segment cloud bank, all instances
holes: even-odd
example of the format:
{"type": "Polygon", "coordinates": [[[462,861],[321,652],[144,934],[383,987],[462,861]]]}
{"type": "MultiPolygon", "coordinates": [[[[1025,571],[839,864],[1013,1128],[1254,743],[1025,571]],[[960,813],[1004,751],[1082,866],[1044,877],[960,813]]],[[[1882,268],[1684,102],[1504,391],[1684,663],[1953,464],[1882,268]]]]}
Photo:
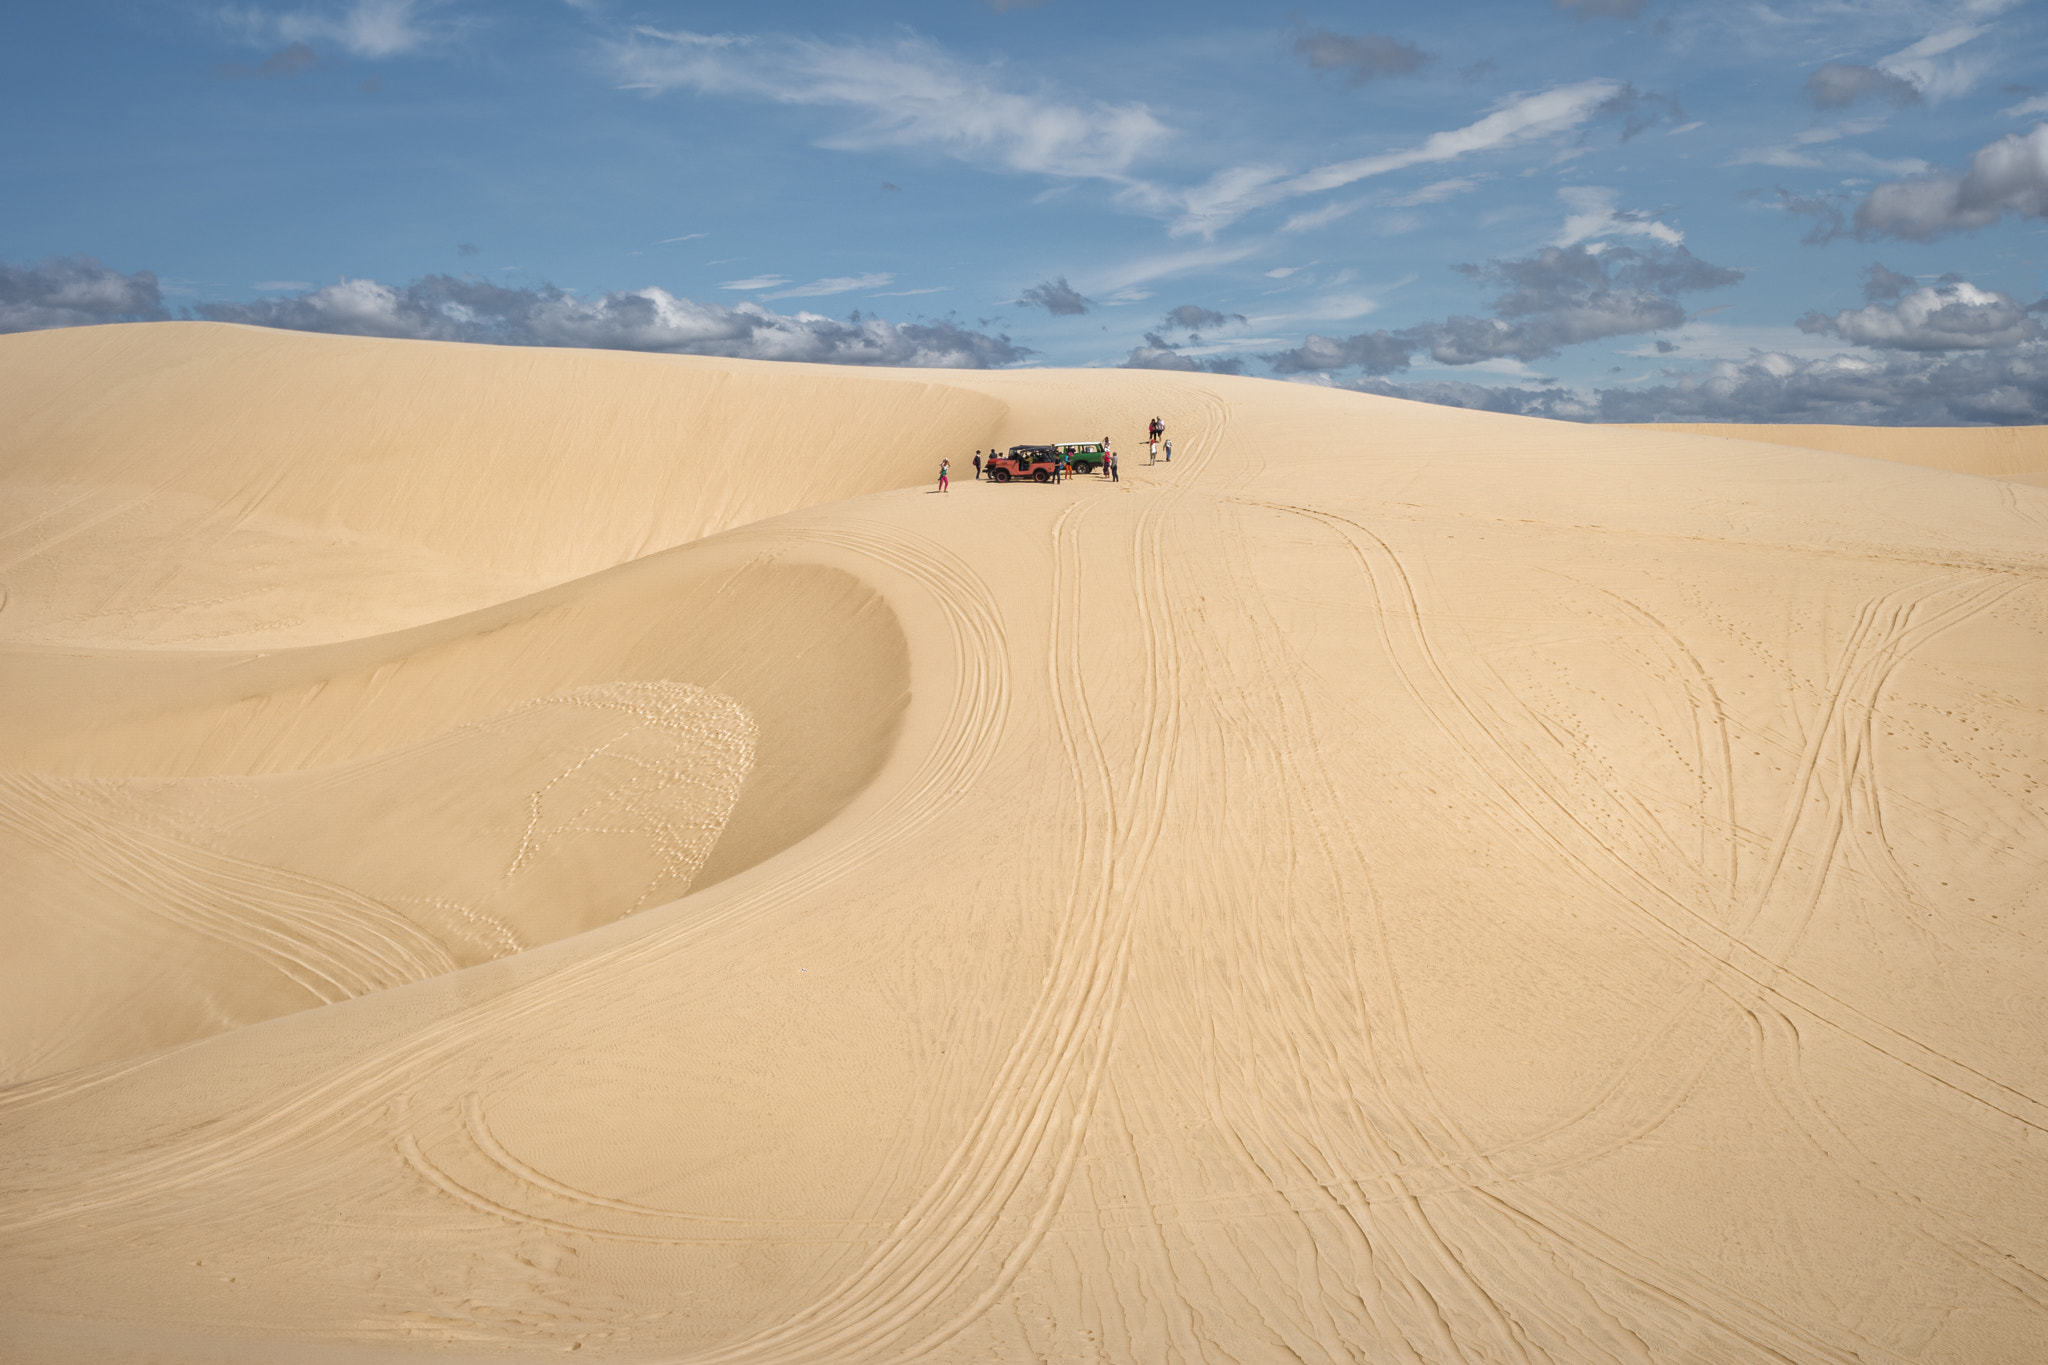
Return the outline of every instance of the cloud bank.
{"type": "Polygon", "coordinates": [[[1246,364],[1241,357],[1187,355],[1174,343],[1157,332],[1147,332],[1143,344],[1132,349],[1121,367],[1131,369],[1147,369],[1239,375],[1245,374],[1246,364]]]}
{"type": "Polygon", "coordinates": [[[1468,278],[1504,287],[1491,304],[1491,319],[1459,315],[1409,328],[1371,332],[1340,339],[1310,335],[1301,347],[1264,356],[1278,374],[1297,374],[1359,368],[1374,376],[1408,368],[1415,353],[1426,352],[1437,364],[1458,366],[1503,359],[1530,361],[1555,355],[1561,347],[1616,336],[1676,328],[1686,319],[1678,294],[1729,286],[1741,280],[1742,272],[1704,262],[1680,246],[1643,249],[1615,245],[1597,252],[1579,243],[1544,249],[1530,257],[1457,267],[1468,278]]]}
{"type": "Polygon", "coordinates": [[[1879,361],[1849,355],[1807,360],[1763,351],[1741,361],[1723,360],[1698,373],[1673,376],[1669,382],[1638,388],[1611,388],[1584,398],[1566,389],[1495,388],[1449,381],[1402,384],[1369,377],[1346,386],[1357,390],[1453,406],[1567,420],[1611,422],[1801,423],[1888,426],[2030,425],[2048,423],[2048,343],[2035,342],[1994,353],[1975,353],[1949,358],[1902,353],[1879,361]]]}
{"type": "Polygon", "coordinates": [[[1003,336],[971,331],[949,321],[894,324],[856,313],[846,322],[809,313],[783,316],[750,301],[730,307],[677,297],[655,287],[585,298],[551,287],[509,289],[481,281],[431,274],[399,290],[370,280],[348,281],[285,299],[195,305],[193,314],[211,320],[328,333],[501,344],[587,347],[820,363],[981,369],[1015,363],[1031,353],[1003,336]]]}
{"type": "Polygon", "coordinates": [[[147,269],[125,275],[110,269],[91,256],[76,255],[50,259],[31,266],[15,266],[0,261],[0,332],[8,333],[113,322],[163,320],[170,316],[162,305],[157,277],[147,269]]]}
{"type": "MultiPolygon", "coordinates": [[[[514,345],[586,347],[856,365],[982,368],[1014,364],[1033,353],[1002,335],[969,330],[948,320],[896,324],[857,313],[843,321],[810,313],[780,314],[751,302],[730,307],[680,298],[656,287],[584,298],[550,286],[512,289],[472,279],[430,275],[399,289],[370,280],[352,280],[279,298],[242,303],[200,303],[185,311],[189,317],[294,330],[354,335],[514,345]]],[[[22,267],[0,263],[0,333],[114,322],[167,320],[155,275],[147,270],[125,275],[79,255],[22,267]]]]}

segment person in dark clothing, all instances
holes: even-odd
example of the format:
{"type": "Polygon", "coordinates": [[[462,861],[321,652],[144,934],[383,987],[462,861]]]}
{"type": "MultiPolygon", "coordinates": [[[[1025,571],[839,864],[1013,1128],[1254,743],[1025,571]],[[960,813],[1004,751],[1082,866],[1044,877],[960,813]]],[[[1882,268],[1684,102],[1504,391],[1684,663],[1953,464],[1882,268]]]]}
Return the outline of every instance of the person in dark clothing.
{"type": "Polygon", "coordinates": [[[983,463],[981,453],[978,449],[974,455],[973,459],[974,477],[977,481],[981,479],[983,463]]]}

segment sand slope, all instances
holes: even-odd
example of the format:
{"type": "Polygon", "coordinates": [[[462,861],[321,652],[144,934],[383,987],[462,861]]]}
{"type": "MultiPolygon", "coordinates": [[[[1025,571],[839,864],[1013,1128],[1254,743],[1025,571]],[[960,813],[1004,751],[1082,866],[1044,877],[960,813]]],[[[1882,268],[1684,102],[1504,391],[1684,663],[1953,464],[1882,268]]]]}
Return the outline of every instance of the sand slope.
{"type": "Polygon", "coordinates": [[[2048,492],[1998,480],[1753,441],[1530,421],[1231,377],[1128,373],[911,374],[366,342],[171,324],[0,339],[7,546],[0,840],[10,879],[0,1030],[0,1324],[20,1360],[339,1361],[542,1354],[673,1360],[2033,1361],[2048,1333],[2048,805],[2048,492]],[[1060,488],[911,487],[943,453],[1106,429],[1128,444],[1157,411],[1179,458],[1060,488]],[[796,420],[845,443],[838,459],[782,437],[796,420]],[[613,472],[578,480],[556,448],[613,472]]]}
{"type": "Polygon", "coordinates": [[[2048,486],[2048,427],[1922,428],[1875,428],[1804,424],[1760,425],[1724,424],[1651,424],[1639,429],[1689,433],[1839,452],[2015,481],[2037,486],[2048,486]]]}

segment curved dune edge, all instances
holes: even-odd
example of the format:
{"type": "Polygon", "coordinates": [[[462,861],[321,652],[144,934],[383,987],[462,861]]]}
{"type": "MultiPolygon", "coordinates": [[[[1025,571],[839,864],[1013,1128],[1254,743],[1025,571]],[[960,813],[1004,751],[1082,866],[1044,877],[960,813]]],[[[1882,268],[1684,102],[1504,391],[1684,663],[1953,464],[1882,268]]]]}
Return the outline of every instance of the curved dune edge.
{"type": "MultiPolygon", "coordinates": [[[[397,632],[278,652],[20,646],[7,653],[0,768],[70,781],[299,773],[374,755],[588,682],[661,677],[731,698],[761,727],[749,788],[687,896],[510,957],[0,1092],[0,1323],[39,1360],[339,1360],[546,1355],[727,1362],[926,1358],[2023,1361],[2047,1332],[2048,834],[2048,492],[1783,445],[1513,419],[1225,376],[1027,373],[849,377],[869,418],[909,424],[928,384],[958,392],[997,442],[1169,421],[1177,460],[1066,488],[905,488],[798,506],[650,555],[507,602],[397,632]],[[851,663],[816,662],[818,619],[840,623],[851,663]],[[869,732],[822,712],[862,691],[869,732]],[[829,792],[796,789],[814,771],[853,774],[829,792]]],[[[735,372],[815,396],[810,370],[663,362],[656,370],[735,372]]]]}
{"type": "Polygon", "coordinates": [[[870,782],[892,749],[909,691],[905,642],[886,602],[840,569],[766,561],[756,548],[708,545],[654,558],[484,615],[356,644],[264,656],[10,656],[18,678],[59,663],[54,683],[69,704],[126,692],[154,703],[145,713],[66,726],[29,703],[11,711],[17,775],[0,789],[0,844],[22,876],[3,916],[11,942],[33,946],[0,964],[0,1011],[13,1081],[165,1046],[525,950],[666,902],[757,863],[818,829],[870,782]]]}

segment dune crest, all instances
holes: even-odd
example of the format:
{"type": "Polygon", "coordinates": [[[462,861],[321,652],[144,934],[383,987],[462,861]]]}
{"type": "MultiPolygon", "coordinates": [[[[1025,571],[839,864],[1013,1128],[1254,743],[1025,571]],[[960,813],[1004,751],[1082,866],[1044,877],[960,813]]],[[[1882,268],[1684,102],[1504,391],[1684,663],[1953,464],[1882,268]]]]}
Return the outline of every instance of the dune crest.
{"type": "MultiPolygon", "coordinates": [[[[15,527],[24,632],[0,651],[0,834],[33,944],[7,970],[67,983],[0,1033],[21,1082],[0,1091],[0,1328],[33,1361],[593,1357],[744,1364],[906,1360],[2031,1362],[2048,1322],[2048,489],[1758,439],[1544,422],[1221,375],[1132,372],[905,373],[376,342],[173,324],[0,339],[0,414],[27,414],[0,487],[164,488],[180,495],[103,541],[30,499],[15,527]],[[205,913],[320,946],[349,999],[301,992],[257,1023],[201,1018],[205,913]],[[1122,480],[993,488],[966,477],[973,448],[1107,433],[1125,450],[1122,480]],[[339,549],[257,572],[235,525],[326,525],[339,549]],[[467,566],[443,586],[383,597],[415,552],[467,566]],[[1134,439],[1156,413],[1175,440],[1174,462],[1148,463],[1134,439]],[[186,623],[247,627],[232,648],[177,644],[186,623]],[[215,611],[169,572],[188,563],[231,604],[215,611]]],[[[220,961],[213,1001],[289,979],[220,961]]]]}

